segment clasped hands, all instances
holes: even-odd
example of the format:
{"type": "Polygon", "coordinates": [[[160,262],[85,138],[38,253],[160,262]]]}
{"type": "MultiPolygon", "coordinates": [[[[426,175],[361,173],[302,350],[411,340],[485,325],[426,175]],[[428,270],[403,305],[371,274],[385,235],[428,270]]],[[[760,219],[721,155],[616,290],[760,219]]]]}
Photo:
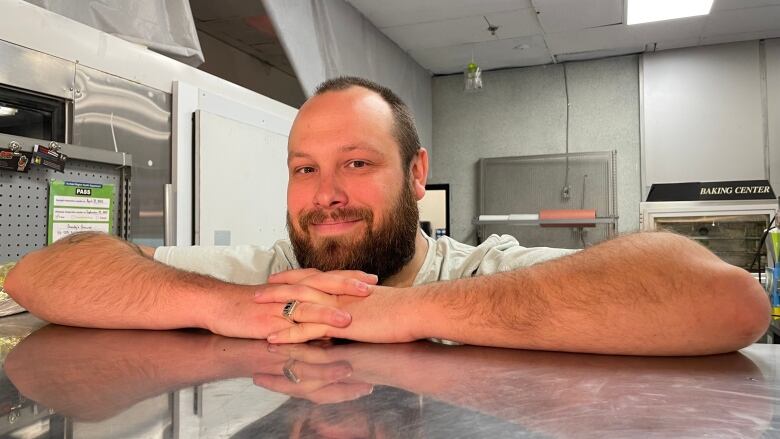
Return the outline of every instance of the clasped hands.
{"type": "Polygon", "coordinates": [[[213,291],[206,300],[212,304],[217,303],[209,312],[197,311],[204,316],[199,326],[223,336],[259,339],[266,339],[271,343],[299,343],[317,339],[333,337],[378,343],[395,343],[412,341],[425,337],[417,332],[417,319],[407,309],[410,298],[415,296],[414,287],[406,288],[387,287],[377,285],[377,276],[358,271],[336,271],[324,272],[314,269],[296,269],[271,275],[265,285],[231,285],[224,291],[213,291]],[[283,314],[285,304],[293,300],[299,301],[291,317],[294,322],[288,321],[283,314]]]}

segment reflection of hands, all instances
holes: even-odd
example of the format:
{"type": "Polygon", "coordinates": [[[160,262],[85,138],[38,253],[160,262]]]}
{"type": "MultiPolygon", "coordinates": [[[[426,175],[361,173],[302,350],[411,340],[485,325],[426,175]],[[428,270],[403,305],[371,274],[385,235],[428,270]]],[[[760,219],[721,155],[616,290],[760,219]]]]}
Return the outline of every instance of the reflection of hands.
{"type": "Polygon", "coordinates": [[[342,271],[325,273],[312,269],[283,271],[269,277],[267,284],[253,287],[254,295],[245,288],[234,292],[215,293],[220,301],[217,312],[209,316],[209,321],[205,326],[214,333],[231,337],[252,338],[265,338],[268,334],[295,326],[282,317],[283,304],[295,298],[300,301],[294,312],[293,317],[296,322],[342,328],[348,326],[351,320],[350,314],[338,308],[338,295],[361,297],[369,296],[371,286],[377,282],[377,277],[356,271],[342,271]],[[270,296],[280,299],[271,301],[262,299],[270,296]]]}
{"type": "Polygon", "coordinates": [[[268,350],[278,358],[277,368],[266,368],[265,373],[255,373],[254,378],[255,384],[276,392],[287,394],[294,397],[306,399],[318,404],[330,404],[353,400],[371,393],[374,387],[370,384],[349,379],[353,372],[351,364],[345,360],[339,360],[336,356],[330,355],[332,349],[339,348],[324,348],[318,345],[310,344],[301,344],[293,346],[279,346],[269,345],[268,350]]]}

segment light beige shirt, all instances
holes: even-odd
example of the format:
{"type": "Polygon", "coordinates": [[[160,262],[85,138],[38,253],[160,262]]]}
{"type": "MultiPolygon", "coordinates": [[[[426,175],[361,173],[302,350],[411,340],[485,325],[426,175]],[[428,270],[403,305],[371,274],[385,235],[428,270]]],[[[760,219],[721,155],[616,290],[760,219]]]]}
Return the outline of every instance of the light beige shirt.
{"type": "MultiPolygon", "coordinates": [[[[530,248],[522,247],[514,237],[507,235],[492,235],[476,247],[461,243],[445,236],[435,240],[426,236],[429,245],[424,262],[414,281],[415,285],[445,280],[450,280],[513,270],[570,254],[577,250],[540,247],[530,248]]],[[[188,247],[159,247],[155,253],[155,259],[170,266],[207,275],[229,282],[249,285],[265,283],[270,275],[278,272],[299,268],[289,240],[279,240],[271,247],[244,245],[240,246],[188,247]]]]}

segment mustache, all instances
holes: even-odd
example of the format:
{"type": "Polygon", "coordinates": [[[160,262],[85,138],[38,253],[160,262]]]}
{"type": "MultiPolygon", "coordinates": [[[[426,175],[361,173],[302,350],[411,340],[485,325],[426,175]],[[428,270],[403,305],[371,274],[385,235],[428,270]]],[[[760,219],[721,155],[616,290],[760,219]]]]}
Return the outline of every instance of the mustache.
{"type": "Polygon", "coordinates": [[[326,212],[324,209],[313,209],[302,213],[299,219],[299,225],[304,231],[309,226],[313,224],[319,224],[329,220],[334,222],[349,221],[366,220],[370,223],[373,218],[373,214],[371,210],[367,208],[353,207],[345,207],[326,212]]]}

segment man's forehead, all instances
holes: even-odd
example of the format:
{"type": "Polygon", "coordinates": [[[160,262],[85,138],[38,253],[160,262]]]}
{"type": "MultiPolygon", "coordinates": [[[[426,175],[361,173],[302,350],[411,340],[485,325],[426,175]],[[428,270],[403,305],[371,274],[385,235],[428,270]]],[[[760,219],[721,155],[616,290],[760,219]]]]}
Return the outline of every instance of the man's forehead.
{"type": "Polygon", "coordinates": [[[299,111],[292,128],[302,123],[309,124],[316,120],[333,121],[339,119],[359,121],[369,121],[379,124],[392,123],[393,114],[389,104],[376,92],[360,87],[354,86],[346,89],[329,91],[312,97],[306,101],[299,111]]]}
{"type": "Polygon", "coordinates": [[[351,87],[345,90],[329,91],[310,98],[300,110],[292,126],[288,144],[290,156],[299,155],[312,144],[321,145],[326,142],[342,150],[370,148],[382,153],[386,148],[383,139],[395,143],[393,128],[393,115],[390,106],[375,92],[359,87],[351,87]]]}

